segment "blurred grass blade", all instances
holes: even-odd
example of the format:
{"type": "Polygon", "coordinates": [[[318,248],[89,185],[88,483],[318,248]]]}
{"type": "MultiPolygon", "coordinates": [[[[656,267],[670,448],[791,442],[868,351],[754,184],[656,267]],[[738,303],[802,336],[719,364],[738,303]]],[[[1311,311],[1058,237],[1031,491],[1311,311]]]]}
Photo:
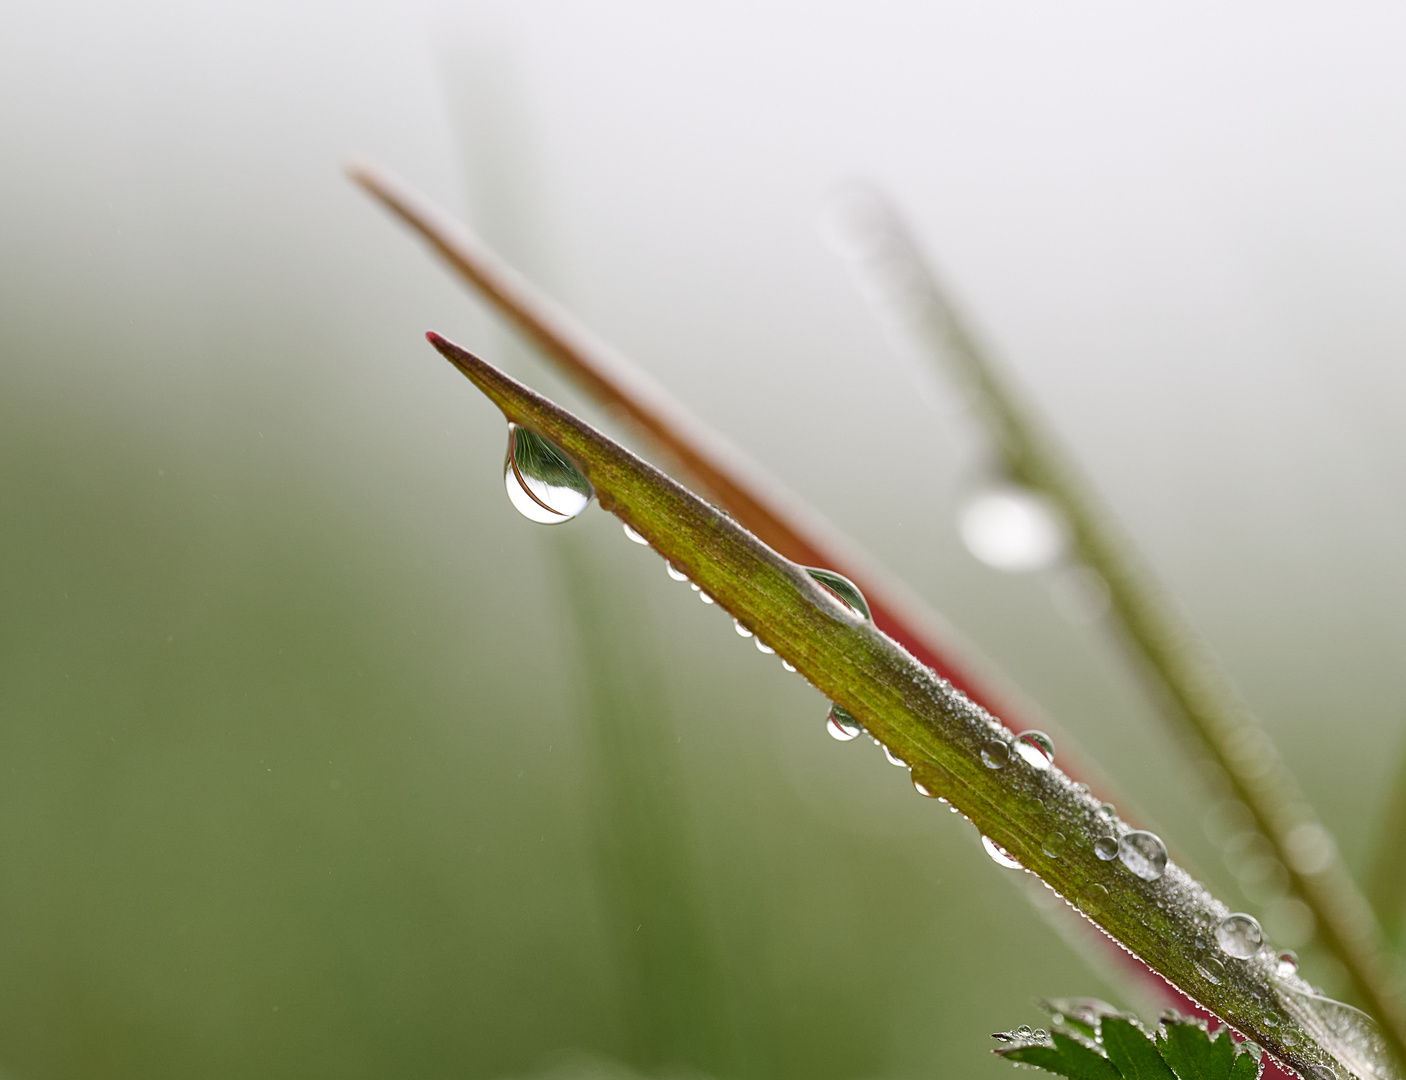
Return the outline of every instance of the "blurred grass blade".
{"type": "Polygon", "coordinates": [[[1406,1016],[1399,989],[1382,958],[1378,930],[1372,911],[1341,862],[1337,850],[1262,728],[1243,704],[1179,610],[1066,461],[1064,454],[1018,397],[1004,375],[964,323],[893,207],[877,192],[855,192],[848,211],[853,243],[846,244],[867,291],[893,329],[914,339],[973,391],[974,402],[1009,480],[1040,492],[1063,516],[1077,556],[1105,580],[1116,621],[1157,690],[1163,710],[1222,771],[1234,796],[1245,804],[1286,870],[1292,889],[1313,911],[1321,940],[1345,967],[1357,994],[1379,1020],[1398,1060],[1406,1061],[1406,1016]]]}
{"type": "Polygon", "coordinates": [[[1129,826],[1106,814],[1096,799],[1053,764],[1036,765],[1016,751],[1016,736],[862,617],[834,599],[804,568],[778,554],[723,513],[585,423],[456,345],[432,333],[431,342],[503,412],[507,419],[553,441],[588,477],[602,507],[619,517],[832,700],[845,708],[896,757],[909,764],[915,782],[946,799],[1007,855],[1040,878],[1152,969],[1296,1069],[1324,1068],[1339,1079],[1383,1080],[1394,1075],[1386,1048],[1370,1023],[1341,1007],[1324,1013],[1298,975],[1280,975],[1273,957],[1262,952],[1247,961],[1228,961],[1207,934],[1229,911],[1173,862],[1160,874],[1138,876],[1134,864],[1099,859],[1092,841],[1105,835],[1127,836],[1129,826]]]}
{"type": "Polygon", "coordinates": [[[1403,918],[1406,914],[1406,754],[1404,752],[1382,816],[1376,848],[1367,881],[1367,894],[1390,946],[1395,950],[1400,947],[1403,918]]]}

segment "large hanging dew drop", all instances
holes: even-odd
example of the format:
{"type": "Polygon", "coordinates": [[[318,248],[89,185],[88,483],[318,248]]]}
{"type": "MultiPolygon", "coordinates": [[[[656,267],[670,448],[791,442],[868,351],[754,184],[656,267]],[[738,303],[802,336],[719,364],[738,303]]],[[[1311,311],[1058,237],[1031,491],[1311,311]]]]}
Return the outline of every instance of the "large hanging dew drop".
{"type": "Polygon", "coordinates": [[[1216,928],[1215,935],[1217,943],[1223,952],[1238,959],[1248,959],[1255,955],[1263,941],[1263,935],[1260,925],[1252,916],[1242,913],[1233,913],[1221,921],[1216,928]]]}
{"type": "Polygon", "coordinates": [[[984,834],[981,838],[984,848],[990,857],[1000,866],[1011,869],[1022,869],[1021,864],[1003,848],[984,834]]]}
{"type": "Polygon", "coordinates": [[[975,558],[996,569],[1011,572],[1032,571],[1052,566],[1064,552],[1067,532],[1058,513],[1045,497],[1026,488],[1004,484],[984,490],[968,500],[959,512],[958,529],[964,544],[975,558]]]}
{"type": "Polygon", "coordinates": [[[1166,846],[1157,835],[1144,831],[1134,831],[1126,834],[1119,840],[1118,855],[1123,864],[1136,876],[1146,881],[1154,881],[1164,876],[1167,860],[1166,846]]]}
{"type": "Polygon", "coordinates": [[[541,524],[561,523],[578,517],[589,504],[594,490],[584,476],[557,446],[533,432],[510,423],[504,474],[507,493],[514,507],[528,519],[541,524]]]}
{"type": "Polygon", "coordinates": [[[806,572],[845,607],[867,620],[871,618],[870,609],[861,591],[848,579],[832,571],[821,568],[806,567],[806,572]]]}
{"type": "Polygon", "coordinates": [[[832,737],[839,741],[848,742],[859,736],[864,731],[863,727],[846,709],[832,703],[827,721],[827,729],[832,737]]]}
{"type": "Polygon", "coordinates": [[[1034,768],[1042,771],[1048,769],[1054,758],[1054,745],[1050,737],[1040,731],[1032,730],[1020,734],[1017,738],[1015,749],[1018,755],[1034,768]]]}

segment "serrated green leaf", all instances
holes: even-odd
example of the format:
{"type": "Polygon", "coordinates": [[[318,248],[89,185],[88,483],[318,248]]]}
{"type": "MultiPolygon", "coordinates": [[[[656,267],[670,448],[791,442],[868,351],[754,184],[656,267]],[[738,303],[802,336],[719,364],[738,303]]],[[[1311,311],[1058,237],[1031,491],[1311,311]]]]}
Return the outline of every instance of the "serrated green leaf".
{"type": "Polygon", "coordinates": [[[1053,1036],[1053,1047],[1038,1044],[995,1049],[995,1053],[1011,1061],[1029,1065],[1075,1080],[1124,1080],[1118,1070],[1107,1058],[1069,1037],[1057,1032],[1053,1036]]]}
{"type": "Polygon", "coordinates": [[[1163,1060],[1151,1038],[1138,1026],[1131,1021],[1120,1017],[1106,1017],[1100,1023],[1101,1040],[1110,1060],[1126,1080],[1178,1080],[1163,1060]]]}
{"type": "MultiPolygon", "coordinates": [[[[1252,1053],[1242,1051],[1235,1056],[1229,1074],[1229,1080],[1258,1080],[1263,1066],[1263,1060],[1252,1053]]],[[[1226,1033],[1221,1039],[1228,1041],[1230,1036],[1226,1033]]]]}
{"type": "Polygon", "coordinates": [[[1091,1040],[1097,1038],[1097,1024],[1103,1017],[1117,1015],[1119,1009],[1099,999],[1083,997],[1077,998],[1039,999],[1036,1004],[1049,1014],[1055,1026],[1067,1028],[1091,1040]]]}
{"type": "Polygon", "coordinates": [[[1235,1059],[1235,1048],[1229,1032],[1223,1031],[1212,1041],[1206,1028],[1198,1023],[1186,1021],[1165,1024],[1157,1047],[1161,1056],[1180,1080],[1229,1080],[1232,1064],[1235,1059]]]}

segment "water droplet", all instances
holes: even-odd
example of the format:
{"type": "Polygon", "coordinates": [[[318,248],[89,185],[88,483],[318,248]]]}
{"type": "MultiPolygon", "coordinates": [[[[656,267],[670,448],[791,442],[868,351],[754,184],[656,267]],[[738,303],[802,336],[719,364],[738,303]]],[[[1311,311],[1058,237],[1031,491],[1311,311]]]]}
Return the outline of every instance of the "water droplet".
{"type": "Polygon", "coordinates": [[[1110,861],[1117,857],[1119,850],[1119,842],[1116,837],[1106,836],[1096,840],[1093,846],[1096,856],[1103,861],[1110,861]]]}
{"type": "Polygon", "coordinates": [[[1284,950],[1277,955],[1276,962],[1276,974],[1281,978],[1288,978],[1296,974],[1299,966],[1298,954],[1291,950],[1284,950]]]}
{"type": "Polygon", "coordinates": [[[1032,1029],[1027,1025],[1022,1025],[1016,1029],[1015,1033],[1018,1037],[1027,1038],[1032,1035],[1032,1029]]]}
{"type": "Polygon", "coordinates": [[[964,544],[974,557],[995,569],[1012,572],[1031,571],[1050,566],[1059,558],[1065,548],[1065,528],[1057,512],[1047,499],[1035,492],[1018,486],[1003,484],[979,493],[967,501],[959,512],[958,529],[964,544]]]}
{"type": "Polygon", "coordinates": [[[637,544],[644,545],[648,545],[648,540],[642,535],[633,529],[630,525],[622,523],[622,527],[625,535],[628,539],[637,544]]]}
{"type": "Polygon", "coordinates": [[[1118,855],[1123,864],[1138,877],[1146,881],[1155,881],[1163,876],[1167,861],[1167,853],[1164,843],[1153,832],[1135,831],[1124,835],[1119,842],[1118,855]]]}
{"type": "Polygon", "coordinates": [[[760,637],[757,637],[753,640],[759,652],[768,655],[773,655],[776,651],[768,645],[764,643],[760,637]]]}
{"type": "Polygon", "coordinates": [[[672,564],[666,562],[666,570],[670,578],[676,581],[683,582],[688,581],[687,575],[673,566],[672,564]]]}
{"type": "Polygon", "coordinates": [[[903,760],[892,752],[888,746],[884,745],[883,749],[885,756],[890,764],[907,769],[909,765],[903,760]]]}
{"type": "Polygon", "coordinates": [[[1038,770],[1046,770],[1052,762],[1054,757],[1054,745],[1049,736],[1039,731],[1031,730],[1019,734],[1014,749],[1025,761],[1038,770]]]}
{"type": "Polygon", "coordinates": [[[1000,866],[1011,869],[1022,869],[1021,864],[1000,846],[984,834],[981,838],[983,846],[990,857],[1000,866]]]}
{"type": "Polygon", "coordinates": [[[1215,957],[1206,957],[1200,960],[1194,961],[1194,965],[1197,970],[1206,980],[1214,985],[1219,985],[1225,974],[1225,969],[1223,963],[1215,957]]]}
{"type": "Polygon", "coordinates": [[[1008,744],[1001,740],[993,739],[984,744],[980,752],[981,759],[987,768],[998,769],[1002,768],[1008,763],[1010,755],[1010,749],[1008,744]]]}
{"type": "Polygon", "coordinates": [[[752,631],[741,624],[738,620],[734,618],[734,624],[736,632],[738,635],[744,638],[751,638],[754,636],[752,631]]]}
{"type": "Polygon", "coordinates": [[[1023,792],[1018,795],[1017,800],[1021,809],[1026,815],[1034,817],[1044,813],[1045,809],[1044,803],[1035,795],[1023,792]]]}
{"type": "Polygon", "coordinates": [[[861,591],[848,579],[832,571],[821,568],[806,567],[806,572],[847,609],[867,619],[871,618],[869,606],[861,591]]]}
{"type": "Polygon", "coordinates": [[[1099,883],[1091,883],[1082,890],[1080,897],[1080,904],[1086,911],[1097,912],[1104,909],[1111,899],[1106,887],[1099,883]]]}
{"type": "Polygon", "coordinates": [[[1090,792],[1090,788],[1088,784],[1083,782],[1076,782],[1073,786],[1076,792],[1081,795],[1088,795],[1090,792]]]}
{"type": "Polygon", "coordinates": [[[508,424],[508,443],[504,467],[505,487],[512,505],[528,519],[543,524],[561,523],[579,516],[589,504],[593,491],[585,477],[556,445],[536,434],[515,424],[508,424]]]}
{"type": "Polygon", "coordinates": [[[1336,1080],[1336,1076],[1332,1069],[1320,1064],[1306,1064],[1304,1067],[1305,1074],[1312,1080],[1336,1080]]]}
{"type": "Polygon", "coordinates": [[[1042,851],[1051,858],[1059,858],[1066,847],[1067,839],[1064,833],[1055,830],[1046,835],[1042,843],[1042,851]]]}
{"type": "Polygon", "coordinates": [[[700,600],[705,604],[711,605],[715,603],[714,599],[708,594],[700,590],[698,592],[700,600]]]}
{"type": "Polygon", "coordinates": [[[797,671],[796,667],[784,659],[782,659],[781,664],[784,670],[793,673],[797,671]]]}
{"type": "Polygon", "coordinates": [[[846,710],[840,706],[832,703],[827,721],[827,730],[837,741],[848,742],[859,736],[864,730],[862,725],[846,710]]]}
{"type": "Polygon", "coordinates": [[[1116,808],[1114,804],[1110,803],[1103,803],[1100,808],[1100,811],[1105,815],[1111,818],[1116,818],[1116,808]]]}
{"type": "Polygon", "coordinates": [[[1253,956],[1263,942],[1263,935],[1260,925],[1252,916],[1242,913],[1233,913],[1222,920],[1216,928],[1215,935],[1218,945],[1226,954],[1239,959],[1248,959],[1253,956]]]}

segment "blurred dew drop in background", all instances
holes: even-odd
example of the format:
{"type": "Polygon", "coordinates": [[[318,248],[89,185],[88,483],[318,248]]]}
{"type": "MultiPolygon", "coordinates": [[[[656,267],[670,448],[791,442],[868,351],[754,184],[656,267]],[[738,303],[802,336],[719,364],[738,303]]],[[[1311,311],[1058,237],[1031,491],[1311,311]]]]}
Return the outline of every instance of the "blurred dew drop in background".
{"type": "MultiPolygon", "coordinates": [[[[988,457],[963,393],[898,349],[819,226],[836,193],[857,178],[891,194],[972,317],[1237,679],[1356,871],[1364,872],[1402,745],[1406,695],[1406,308],[1403,14],[1364,4],[1328,7],[913,4],[383,3],[21,3],[0,34],[0,349],[0,911],[0,1075],[19,1078],[456,1076],[472,1080],[693,1075],[774,1080],[1006,1075],[984,1036],[1029,1016],[1032,995],[1089,996],[1150,1008],[1074,923],[1030,918],[1022,874],[1000,874],[961,817],[942,813],[883,759],[822,735],[820,695],[737,641],[723,612],[692,601],[601,511],[541,530],[504,505],[502,417],[423,341],[434,327],[655,457],[512,337],[340,174],[356,154],[382,160],[470,221],[511,260],[901,576],[1017,683],[1113,780],[1095,790],[1157,836],[1331,996],[1345,991],[1252,851],[1202,831],[1209,791],[1101,629],[1102,585],[1060,561],[1060,530],[1017,501],[973,517],[988,457]]],[[[1304,866],[1333,839],[1303,835],[1304,866]]]]}

